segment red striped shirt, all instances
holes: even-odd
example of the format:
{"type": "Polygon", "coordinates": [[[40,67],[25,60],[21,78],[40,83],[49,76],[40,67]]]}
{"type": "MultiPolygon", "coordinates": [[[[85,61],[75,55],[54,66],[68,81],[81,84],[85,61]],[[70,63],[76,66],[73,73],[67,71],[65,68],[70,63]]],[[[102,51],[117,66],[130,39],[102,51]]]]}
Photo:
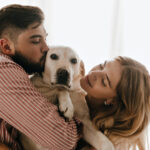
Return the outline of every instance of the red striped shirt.
{"type": "MultiPolygon", "coordinates": [[[[56,106],[50,103],[34,88],[29,79],[28,76],[22,67],[21,67],[10,59],[9,57],[2,54],[0,54],[0,118],[2,119],[0,123],[0,136],[1,142],[6,143],[10,143],[13,145],[18,145],[17,140],[15,143],[15,136],[9,132],[6,126],[7,123],[14,127],[11,132],[15,132],[15,128],[25,134],[35,142],[51,150],[69,150],[74,148],[79,138],[79,129],[80,125],[75,119],[69,122],[65,122],[64,118],[60,117],[58,110],[56,106]],[[5,135],[2,129],[5,129],[7,133],[5,135]]],[[[19,150],[19,145],[15,147],[18,147],[14,150],[19,150]]]]}

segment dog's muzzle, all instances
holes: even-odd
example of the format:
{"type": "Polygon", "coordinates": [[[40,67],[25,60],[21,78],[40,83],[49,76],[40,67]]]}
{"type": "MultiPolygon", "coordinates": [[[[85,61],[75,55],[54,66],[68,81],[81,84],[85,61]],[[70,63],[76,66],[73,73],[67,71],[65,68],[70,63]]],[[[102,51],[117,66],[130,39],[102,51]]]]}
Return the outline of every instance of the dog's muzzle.
{"type": "Polygon", "coordinates": [[[69,86],[68,83],[69,85],[69,80],[70,76],[69,72],[66,70],[61,68],[60,70],[59,68],[56,74],[56,82],[57,84],[61,84],[64,85],[69,86]]]}

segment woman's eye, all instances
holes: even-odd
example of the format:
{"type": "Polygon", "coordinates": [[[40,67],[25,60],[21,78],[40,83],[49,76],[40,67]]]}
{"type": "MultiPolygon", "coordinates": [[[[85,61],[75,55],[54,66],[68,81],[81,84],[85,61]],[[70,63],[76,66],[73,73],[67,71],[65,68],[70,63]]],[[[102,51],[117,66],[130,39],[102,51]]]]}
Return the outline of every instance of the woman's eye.
{"type": "Polygon", "coordinates": [[[105,77],[103,78],[102,79],[102,83],[104,87],[109,87],[109,85],[108,81],[105,77]]]}
{"type": "Polygon", "coordinates": [[[102,78],[102,83],[105,88],[107,86],[105,82],[105,80],[106,79],[102,78]]]}

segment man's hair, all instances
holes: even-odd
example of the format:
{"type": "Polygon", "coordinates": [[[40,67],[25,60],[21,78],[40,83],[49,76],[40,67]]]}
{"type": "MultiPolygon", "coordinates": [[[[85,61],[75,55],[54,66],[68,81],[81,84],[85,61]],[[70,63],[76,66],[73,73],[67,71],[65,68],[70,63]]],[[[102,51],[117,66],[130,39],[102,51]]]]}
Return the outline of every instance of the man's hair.
{"type": "MultiPolygon", "coordinates": [[[[11,29],[23,30],[27,29],[29,26],[30,25],[37,22],[37,23],[41,24],[42,23],[44,19],[44,15],[41,9],[37,7],[33,6],[25,6],[16,4],[12,4],[4,7],[0,9],[0,37],[2,37],[3,33],[7,33],[7,30],[13,28],[11,29]]],[[[9,31],[11,30],[8,30],[9,31]]]]}

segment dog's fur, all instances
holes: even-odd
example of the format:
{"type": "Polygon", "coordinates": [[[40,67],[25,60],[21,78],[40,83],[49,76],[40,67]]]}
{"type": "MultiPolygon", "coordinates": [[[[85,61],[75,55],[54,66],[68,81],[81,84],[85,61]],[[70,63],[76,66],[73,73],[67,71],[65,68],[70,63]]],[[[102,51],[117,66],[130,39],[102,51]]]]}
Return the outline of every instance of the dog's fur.
{"type": "MultiPolygon", "coordinates": [[[[59,106],[60,111],[63,112],[64,116],[70,120],[74,116],[78,118],[82,121],[83,125],[83,136],[86,141],[98,150],[114,150],[113,145],[107,137],[99,131],[94,128],[90,119],[88,106],[87,105],[85,98],[86,92],[81,89],[80,84],[80,80],[84,75],[84,66],[78,55],[71,49],[67,47],[60,46],[54,47],[53,47],[48,51],[45,64],[45,68],[43,73],[42,76],[38,75],[35,75],[31,80],[35,87],[51,102],[59,106]]],[[[47,149],[33,143],[30,139],[23,135],[22,135],[21,139],[24,146],[26,150],[28,149],[37,150],[45,150],[47,149]]]]}

